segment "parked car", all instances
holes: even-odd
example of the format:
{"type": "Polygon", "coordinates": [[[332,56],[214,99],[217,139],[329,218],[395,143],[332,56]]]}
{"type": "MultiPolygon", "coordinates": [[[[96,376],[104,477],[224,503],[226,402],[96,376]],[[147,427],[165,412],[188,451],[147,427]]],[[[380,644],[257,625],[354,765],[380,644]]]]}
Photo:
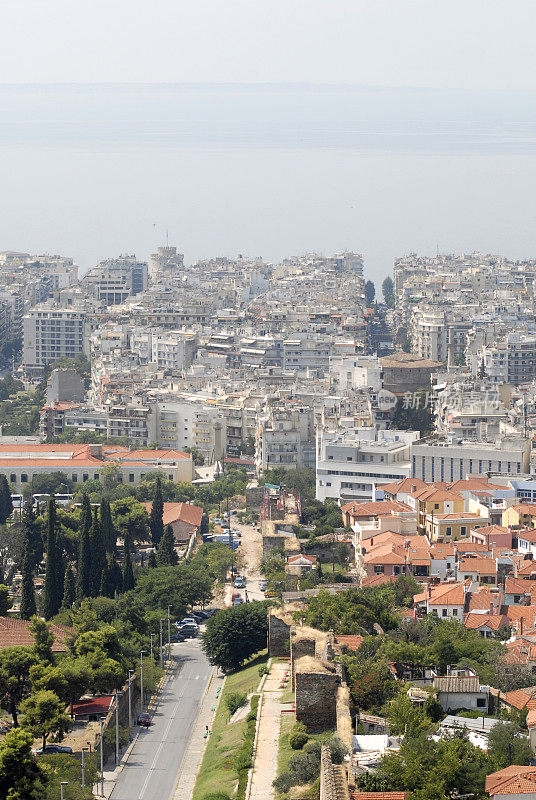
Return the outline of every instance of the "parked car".
{"type": "Polygon", "coordinates": [[[146,728],[150,727],[151,723],[151,717],[149,713],[143,712],[138,715],[138,719],[137,721],[139,726],[148,727],[146,728]]]}
{"type": "Polygon", "coordinates": [[[176,633],[171,635],[170,639],[171,643],[179,643],[185,641],[185,637],[182,633],[178,632],[176,633]]]}
{"type": "Polygon", "coordinates": [[[264,594],[265,598],[274,598],[278,596],[277,593],[277,592],[271,590],[269,591],[265,591],[264,594]]]}
{"type": "Polygon", "coordinates": [[[245,588],[246,584],[245,579],[241,576],[237,576],[234,581],[234,586],[237,588],[245,588]]]}
{"type": "Polygon", "coordinates": [[[264,578],[259,580],[259,589],[264,592],[265,592],[268,586],[268,581],[264,578]]]}
{"type": "Polygon", "coordinates": [[[63,746],[56,744],[49,744],[44,747],[38,748],[35,752],[36,755],[49,754],[56,754],[61,753],[68,754],[72,754],[73,752],[72,748],[67,746],[63,746]]]}
{"type": "Polygon", "coordinates": [[[232,605],[234,606],[238,606],[244,603],[245,602],[243,598],[240,596],[233,598],[232,605]]]}
{"type": "Polygon", "coordinates": [[[178,624],[177,622],[177,626],[181,626],[187,624],[197,624],[197,620],[192,616],[191,616],[183,618],[178,624]]]}
{"type": "Polygon", "coordinates": [[[195,624],[186,624],[180,627],[179,632],[182,635],[186,638],[192,638],[197,636],[199,632],[199,627],[195,624]]]}

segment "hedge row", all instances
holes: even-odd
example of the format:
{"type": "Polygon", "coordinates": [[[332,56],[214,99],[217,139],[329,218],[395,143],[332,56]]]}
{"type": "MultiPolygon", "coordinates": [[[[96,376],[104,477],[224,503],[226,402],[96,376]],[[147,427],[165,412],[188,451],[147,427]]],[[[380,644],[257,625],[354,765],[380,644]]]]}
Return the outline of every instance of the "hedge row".
{"type": "Polygon", "coordinates": [[[238,785],[235,800],[245,800],[245,795],[247,786],[249,769],[252,765],[253,750],[255,737],[256,724],[258,707],[260,696],[255,694],[251,700],[251,710],[246,719],[246,729],[243,742],[240,748],[235,755],[234,765],[238,773],[238,785]]]}

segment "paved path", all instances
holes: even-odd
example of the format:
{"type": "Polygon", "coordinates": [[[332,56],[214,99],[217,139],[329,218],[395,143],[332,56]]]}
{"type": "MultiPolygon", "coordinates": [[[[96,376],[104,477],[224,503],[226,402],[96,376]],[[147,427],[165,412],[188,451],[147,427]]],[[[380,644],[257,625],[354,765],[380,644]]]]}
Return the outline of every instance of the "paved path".
{"type": "Polygon", "coordinates": [[[275,794],[272,784],[277,774],[277,765],[281,720],[281,697],[283,690],[279,687],[285,672],[290,669],[289,665],[285,662],[274,661],[264,686],[262,698],[257,747],[253,768],[250,796],[253,800],[272,800],[275,794]]]}
{"type": "Polygon", "coordinates": [[[173,645],[175,665],[161,692],[150,729],[142,730],[114,776],[115,784],[110,796],[112,800],[170,800],[173,796],[185,752],[196,723],[212,670],[197,639],[173,645]]]}

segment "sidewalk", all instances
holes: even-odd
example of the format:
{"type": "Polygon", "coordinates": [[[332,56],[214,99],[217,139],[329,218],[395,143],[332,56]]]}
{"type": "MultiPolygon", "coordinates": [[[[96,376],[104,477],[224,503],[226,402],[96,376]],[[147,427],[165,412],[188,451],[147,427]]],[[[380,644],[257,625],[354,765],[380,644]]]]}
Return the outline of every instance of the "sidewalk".
{"type": "Polygon", "coordinates": [[[254,762],[249,796],[255,800],[273,800],[275,793],[272,783],[277,774],[277,766],[281,721],[281,696],[284,690],[280,688],[284,674],[289,668],[288,662],[274,661],[263,688],[256,753],[254,762]]]}
{"type": "Polygon", "coordinates": [[[204,738],[207,724],[211,730],[225,678],[214,666],[210,681],[201,704],[196,722],[192,730],[182,761],[182,765],[177,779],[177,783],[172,800],[191,800],[193,793],[197,776],[208,740],[204,738]]]}

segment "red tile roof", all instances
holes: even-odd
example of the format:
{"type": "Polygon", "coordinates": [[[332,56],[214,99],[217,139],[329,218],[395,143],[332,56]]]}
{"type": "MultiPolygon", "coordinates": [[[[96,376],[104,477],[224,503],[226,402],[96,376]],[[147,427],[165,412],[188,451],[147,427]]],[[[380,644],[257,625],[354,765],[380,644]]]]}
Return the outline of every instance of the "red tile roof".
{"type": "Polygon", "coordinates": [[[359,635],[337,635],[335,638],[336,642],[342,645],[345,645],[349,650],[356,651],[358,650],[364,640],[364,637],[359,635]]]}
{"type": "Polygon", "coordinates": [[[368,792],[355,791],[351,793],[352,800],[405,800],[407,793],[403,791],[368,792]]]}
{"type": "MultiPolygon", "coordinates": [[[[0,617],[0,649],[13,646],[33,646],[35,641],[33,634],[29,631],[30,622],[12,617],[0,617]]],[[[51,631],[55,638],[52,648],[53,652],[62,652],[67,650],[67,641],[70,637],[75,635],[75,630],[69,627],[53,624],[51,624],[51,631]]]]}
{"type": "Polygon", "coordinates": [[[114,699],[114,695],[107,695],[105,696],[90,698],[84,698],[77,702],[73,703],[73,717],[97,714],[98,715],[106,715],[113,704],[114,699]]]}
{"type": "Polygon", "coordinates": [[[508,616],[501,614],[489,614],[474,612],[469,612],[466,617],[464,624],[467,629],[474,630],[478,630],[483,627],[487,627],[492,630],[496,631],[503,626],[509,624],[508,616]]]}
{"type": "MultiPolygon", "coordinates": [[[[163,520],[163,525],[171,524],[180,521],[195,527],[200,527],[203,512],[202,508],[187,503],[177,502],[169,503],[164,503],[163,520]]],[[[152,502],[141,503],[146,509],[149,515],[152,508],[152,502]]]]}

